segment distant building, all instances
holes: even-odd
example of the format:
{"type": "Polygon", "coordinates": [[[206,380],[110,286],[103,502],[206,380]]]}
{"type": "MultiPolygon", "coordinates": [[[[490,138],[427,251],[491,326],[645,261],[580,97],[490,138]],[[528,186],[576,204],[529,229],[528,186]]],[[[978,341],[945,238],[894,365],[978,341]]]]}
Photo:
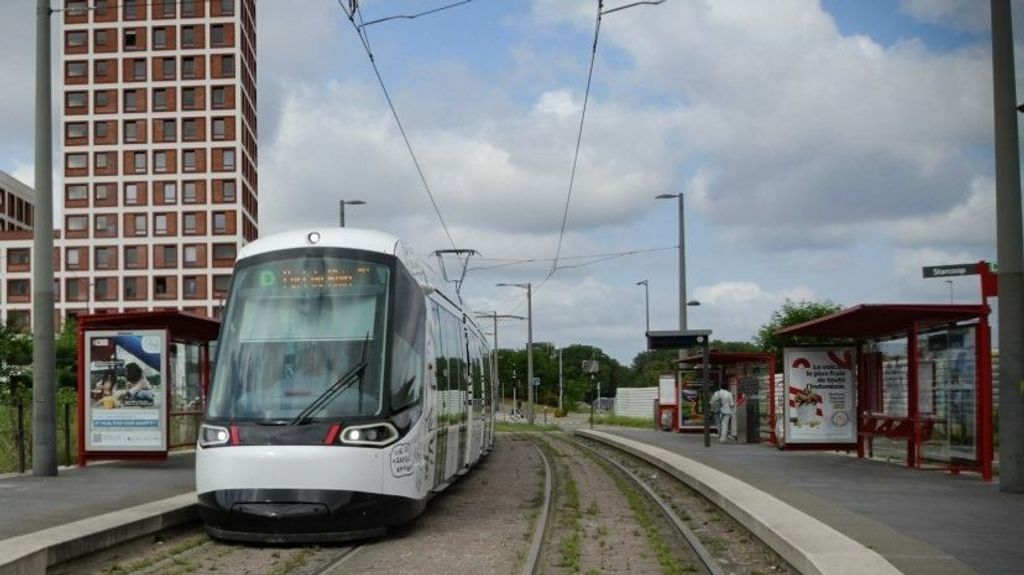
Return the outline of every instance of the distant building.
{"type": "MultiPolygon", "coordinates": [[[[65,0],[60,41],[62,85],[54,98],[61,98],[62,154],[53,160],[62,164],[62,188],[53,190],[63,198],[63,222],[55,260],[57,308],[61,315],[161,309],[181,309],[216,316],[225,295],[238,248],[257,237],[257,178],[255,0],[65,0]]],[[[30,273],[7,262],[2,317],[23,322],[30,306],[30,273]]],[[[0,246],[8,257],[31,248],[31,241],[0,233],[0,246]]],[[[25,219],[30,227],[32,213],[29,205],[25,219]]]]}
{"type": "Polygon", "coordinates": [[[0,169],[0,231],[28,230],[32,229],[34,213],[35,194],[32,188],[0,169]]]}

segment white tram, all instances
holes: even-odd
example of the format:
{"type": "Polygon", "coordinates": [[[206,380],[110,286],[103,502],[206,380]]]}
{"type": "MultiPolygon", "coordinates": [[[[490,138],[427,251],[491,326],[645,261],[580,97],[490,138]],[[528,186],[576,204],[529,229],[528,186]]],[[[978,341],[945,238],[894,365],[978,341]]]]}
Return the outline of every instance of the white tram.
{"type": "Polygon", "coordinates": [[[347,228],[282,233],[258,240],[242,248],[235,266],[229,298],[223,314],[206,414],[197,448],[196,479],[200,513],[210,535],[221,539],[269,542],[337,541],[377,535],[420,514],[429,499],[474,465],[493,443],[493,388],[490,379],[489,350],[481,331],[455,298],[445,296],[423,266],[398,239],[380,232],[347,228]]]}

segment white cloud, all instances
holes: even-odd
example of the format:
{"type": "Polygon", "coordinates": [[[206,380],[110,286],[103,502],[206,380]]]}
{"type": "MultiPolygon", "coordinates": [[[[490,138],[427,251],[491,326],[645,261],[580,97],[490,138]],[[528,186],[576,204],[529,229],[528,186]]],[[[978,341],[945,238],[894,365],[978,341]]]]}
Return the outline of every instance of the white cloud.
{"type": "Polygon", "coordinates": [[[976,0],[901,0],[901,9],[908,14],[924,22],[946,26],[956,29],[974,32],[985,31],[990,27],[991,19],[988,2],[983,2],[976,0]]]}
{"type": "Polygon", "coordinates": [[[697,287],[693,292],[694,297],[700,302],[700,306],[691,308],[690,315],[702,325],[714,326],[713,339],[748,341],[756,333],[760,326],[768,322],[772,312],[779,308],[786,299],[797,301],[813,301],[816,297],[814,291],[805,286],[795,286],[791,288],[774,291],[765,290],[758,283],[750,281],[725,281],[710,285],[697,287]]]}

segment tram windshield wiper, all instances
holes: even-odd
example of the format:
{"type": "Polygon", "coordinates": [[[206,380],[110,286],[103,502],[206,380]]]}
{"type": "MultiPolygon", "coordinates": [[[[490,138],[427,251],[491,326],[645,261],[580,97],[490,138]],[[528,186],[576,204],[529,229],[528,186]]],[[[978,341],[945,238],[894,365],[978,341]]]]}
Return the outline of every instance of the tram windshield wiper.
{"type": "Polygon", "coordinates": [[[361,360],[357,363],[320,394],[288,424],[293,426],[308,423],[312,416],[326,407],[344,391],[357,382],[362,384],[363,376],[368,365],[367,354],[369,339],[368,333],[362,346],[361,360]]]}

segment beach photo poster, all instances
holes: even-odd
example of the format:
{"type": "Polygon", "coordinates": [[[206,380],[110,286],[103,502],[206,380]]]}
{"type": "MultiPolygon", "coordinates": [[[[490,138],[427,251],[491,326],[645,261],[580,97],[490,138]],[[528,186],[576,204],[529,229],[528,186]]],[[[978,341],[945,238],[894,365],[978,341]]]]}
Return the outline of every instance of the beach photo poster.
{"type": "Polygon", "coordinates": [[[166,330],[135,330],[131,331],[86,331],[85,338],[86,383],[85,422],[86,451],[167,451],[166,353],[168,339],[166,330]]]}

